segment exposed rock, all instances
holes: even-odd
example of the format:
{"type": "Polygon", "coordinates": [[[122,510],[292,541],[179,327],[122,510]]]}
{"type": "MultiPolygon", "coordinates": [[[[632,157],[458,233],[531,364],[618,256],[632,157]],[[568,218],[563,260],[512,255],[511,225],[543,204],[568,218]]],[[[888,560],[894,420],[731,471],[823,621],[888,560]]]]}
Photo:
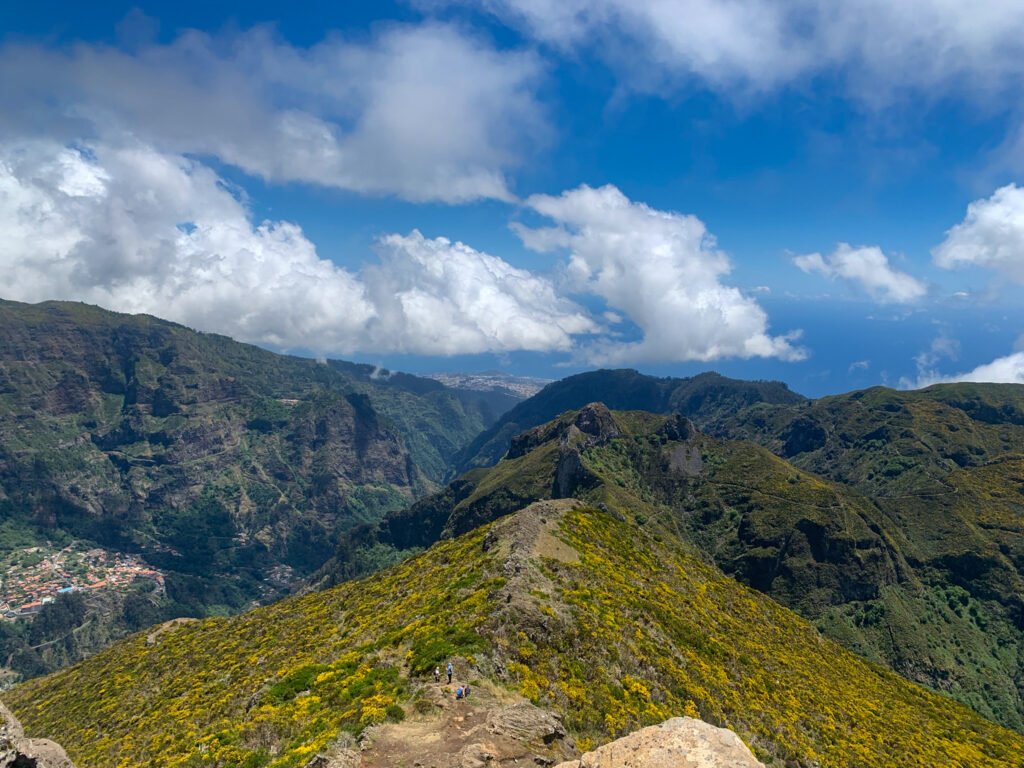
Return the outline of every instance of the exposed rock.
{"type": "MultiPolygon", "coordinates": [[[[508,701],[509,694],[484,682],[475,686],[471,700],[455,701],[450,685],[427,685],[421,690],[421,696],[434,705],[428,713],[414,715],[399,723],[386,723],[367,730],[358,762],[352,768],[390,768],[401,765],[424,768],[520,768],[539,765],[552,766],[577,754],[573,740],[569,738],[558,716],[523,700],[508,701]]],[[[322,763],[308,768],[336,768],[334,763],[322,763]]],[[[338,763],[337,768],[349,768],[349,764],[338,763]]]]}
{"type": "Polygon", "coordinates": [[[181,626],[196,622],[198,619],[187,617],[180,617],[162,623],[157,626],[148,633],[146,640],[147,645],[154,645],[161,636],[181,626]]]}
{"type": "Polygon", "coordinates": [[[524,702],[515,705],[495,710],[490,713],[487,720],[487,728],[492,734],[506,736],[521,742],[550,744],[566,737],[566,732],[559,718],[552,713],[539,709],[531,704],[524,702]]]}
{"type": "Polygon", "coordinates": [[[538,446],[557,438],[562,451],[568,449],[583,450],[592,446],[602,444],[621,435],[621,431],[615,421],[611,412],[603,403],[594,402],[581,407],[571,422],[563,419],[531,429],[513,437],[507,455],[510,459],[524,455],[538,446]]]}
{"type": "Polygon", "coordinates": [[[696,718],[672,718],[659,725],[644,728],[583,755],[580,759],[561,763],[556,768],[764,768],[735,733],[727,729],[715,727],[696,718]]]}
{"type": "Polygon", "coordinates": [[[75,768],[61,746],[47,739],[26,739],[20,721],[0,702],[0,764],[0,768],[75,768]]]}
{"type": "Polygon", "coordinates": [[[657,432],[657,434],[665,436],[667,439],[675,441],[685,441],[690,440],[699,434],[697,429],[689,418],[682,414],[676,413],[671,416],[657,432]]]}

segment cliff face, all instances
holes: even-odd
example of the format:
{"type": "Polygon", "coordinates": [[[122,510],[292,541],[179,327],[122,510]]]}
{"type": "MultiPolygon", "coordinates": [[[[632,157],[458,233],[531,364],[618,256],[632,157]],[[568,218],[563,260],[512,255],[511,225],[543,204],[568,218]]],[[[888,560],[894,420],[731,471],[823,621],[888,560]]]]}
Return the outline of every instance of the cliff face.
{"type": "MultiPolygon", "coordinates": [[[[75,538],[116,551],[134,552],[167,574],[167,598],[148,619],[229,611],[287,590],[286,566],[297,580],[332,556],[339,533],[403,507],[443,478],[450,457],[485,425],[486,404],[429,380],[403,375],[376,375],[371,367],[287,357],[145,316],[121,315],[78,304],[52,303],[32,306],[0,301],[0,513],[4,520],[0,548],[75,538]]],[[[62,632],[59,656],[43,637],[13,656],[20,672],[38,672],[95,649],[82,633],[65,642],[62,632]]],[[[120,631],[106,610],[92,616],[111,631],[87,634],[108,639],[120,631]]],[[[17,649],[4,647],[4,659],[17,649]]]]}

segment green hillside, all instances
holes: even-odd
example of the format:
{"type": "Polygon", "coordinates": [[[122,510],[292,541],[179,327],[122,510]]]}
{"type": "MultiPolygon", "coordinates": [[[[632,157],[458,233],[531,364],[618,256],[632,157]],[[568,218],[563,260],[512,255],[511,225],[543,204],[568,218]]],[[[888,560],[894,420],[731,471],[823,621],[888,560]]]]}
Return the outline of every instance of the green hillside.
{"type": "Polygon", "coordinates": [[[443,537],[456,535],[540,498],[578,498],[692,543],[722,570],[803,615],[833,639],[864,656],[968,704],[982,714],[1020,731],[1024,722],[1024,624],[1021,620],[1022,571],[1024,462],[1008,456],[983,466],[957,468],[946,475],[944,492],[879,499],[797,467],[752,442],[714,439],[697,431],[684,417],[610,411],[594,404],[516,437],[507,458],[491,469],[468,472],[442,492],[388,516],[372,535],[363,530],[349,549],[380,554],[382,545],[398,551],[415,551],[443,537]]]}
{"type": "Polygon", "coordinates": [[[454,655],[476,675],[516,689],[538,704],[556,710],[583,746],[608,740],[642,725],[687,712],[734,729],[766,760],[780,766],[922,766],[1020,766],[1024,737],[984,720],[963,707],[866,662],[820,636],[813,627],[773,601],[720,574],[674,537],[653,533],[633,519],[563,503],[534,507],[450,541],[375,576],[226,619],[212,619],[125,640],[71,669],[23,684],[8,695],[8,702],[30,733],[58,735],[75,761],[93,768],[144,766],[302,766],[340,736],[413,710],[420,683],[433,666],[454,655]]]}
{"type": "Polygon", "coordinates": [[[87,628],[65,602],[45,608],[61,631],[42,637],[20,625],[0,624],[0,652],[19,673],[32,675],[81,656],[113,637],[166,616],[230,612],[285,592],[334,553],[338,535],[355,525],[374,521],[438,486],[454,453],[497,416],[487,394],[451,391],[437,382],[348,363],[284,356],[146,316],[121,315],[85,305],[54,302],[35,305],[0,302],[0,554],[40,544],[49,555],[76,539],[117,552],[133,552],[166,573],[166,598],[150,593],[124,603],[95,600],[87,628]]]}

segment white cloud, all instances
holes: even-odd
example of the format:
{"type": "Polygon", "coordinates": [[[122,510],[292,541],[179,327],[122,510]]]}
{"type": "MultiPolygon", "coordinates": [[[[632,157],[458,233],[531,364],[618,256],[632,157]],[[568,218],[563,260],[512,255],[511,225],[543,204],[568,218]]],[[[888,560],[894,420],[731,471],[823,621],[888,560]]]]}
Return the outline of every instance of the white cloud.
{"type": "Polygon", "coordinates": [[[514,228],[528,248],[541,251],[568,250],[567,280],[576,291],[602,297],[611,309],[628,316],[644,335],[638,342],[597,341],[584,351],[595,364],[695,360],[707,361],[725,357],[773,357],[798,360],[804,353],[791,344],[791,338],[768,335],[768,317],[756,301],[720,281],[730,270],[729,260],[698,218],[654,209],[631,201],[612,185],[595,189],[585,185],[557,196],[534,195],[525,202],[530,208],[555,222],[555,226],[531,229],[517,224],[514,228]]]}
{"type": "Polygon", "coordinates": [[[696,79],[713,88],[733,93],[766,90],[838,71],[860,97],[870,101],[892,98],[900,88],[959,88],[974,95],[995,92],[1019,81],[1024,71],[1024,5],[1016,0],[989,0],[983,3],[964,3],[947,0],[864,0],[842,3],[824,0],[547,0],[477,0],[482,5],[547,44],[572,49],[591,45],[609,59],[635,88],[652,89],[696,79]]]}
{"type": "MultiPolygon", "coordinates": [[[[900,387],[905,388],[920,388],[939,383],[968,382],[991,383],[1013,383],[1024,384],[1024,352],[1018,348],[1015,352],[978,366],[967,372],[950,375],[941,374],[935,367],[941,359],[958,360],[960,353],[960,343],[942,334],[934,339],[929,349],[922,352],[913,358],[918,370],[916,381],[905,377],[900,379],[900,387]]],[[[1020,339],[1015,347],[1020,347],[1020,339]]]]}
{"type": "Polygon", "coordinates": [[[876,300],[885,303],[909,303],[922,298],[927,292],[926,286],[920,281],[906,273],[893,269],[888,258],[879,247],[871,246],[854,247],[841,242],[830,256],[824,257],[819,253],[796,256],[793,260],[795,265],[806,273],[817,272],[833,279],[838,277],[862,287],[876,300]]]}
{"type": "Polygon", "coordinates": [[[577,306],[558,295],[549,280],[513,266],[500,259],[445,238],[428,239],[415,230],[409,236],[387,235],[377,245],[382,264],[364,270],[364,276],[379,311],[370,328],[373,348],[444,355],[490,351],[567,351],[573,346],[573,335],[595,332],[599,327],[577,306]]]}
{"type": "Polygon", "coordinates": [[[942,376],[934,373],[920,377],[916,383],[916,387],[922,387],[937,383],[962,382],[1005,383],[1024,384],[1024,352],[1016,352],[979,366],[968,372],[950,376],[942,376]]]}
{"type": "Polygon", "coordinates": [[[309,48],[291,46],[263,28],[217,37],[190,30],[168,44],[145,44],[131,51],[85,43],[62,49],[7,43],[0,48],[0,137],[47,136],[63,142],[86,141],[119,146],[138,139],[164,152],[214,157],[272,182],[298,181],[372,194],[395,194],[410,200],[464,201],[479,198],[511,199],[505,174],[544,139],[548,127],[533,92],[542,72],[538,58],[529,52],[501,51],[448,25],[426,24],[385,28],[366,41],[350,41],[334,35],[309,48]]]}
{"type": "Polygon", "coordinates": [[[1024,189],[1012,184],[999,189],[989,198],[972,202],[969,206],[964,221],[949,230],[943,243],[932,250],[935,264],[947,270],[965,266],[978,266],[994,269],[1013,281],[1024,283],[1024,189]]]}
{"type": "Polygon", "coordinates": [[[338,348],[375,313],[355,276],[320,258],[297,226],[284,222],[253,224],[247,211],[209,168],[181,157],[159,153],[148,148],[116,149],[98,145],[88,154],[49,142],[32,142],[0,148],[0,270],[5,275],[4,296],[17,300],[77,299],[128,312],[147,312],[248,340],[287,346],[317,339],[325,349],[338,348]]]}
{"type": "Polygon", "coordinates": [[[249,212],[215,173],[201,163],[141,146],[127,149],[95,145],[89,150],[67,148],[53,142],[38,141],[0,148],[0,273],[5,275],[4,297],[30,302],[56,298],[82,300],[125,312],[145,312],[250,341],[336,354],[362,351],[449,354],[492,351],[569,349],[572,335],[593,332],[597,327],[581,309],[558,295],[549,280],[447,239],[428,240],[419,233],[385,236],[378,245],[382,263],[355,275],[320,257],[298,226],[287,222],[254,223],[249,212]]]}
{"type": "Polygon", "coordinates": [[[721,282],[730,264],[698,219],[629,202],[617,189],[580,187],[559,197],[533,196],[528,205],[557,223],[552,228],[518,230],[530,247],[565,248],[570,258],[558,268],[570,290],[604,300],[593,313],[568,298],[552,279],[446,238],[428,238],[419,232],[383,235],[376,243],[376,259],[351,272],[320,256],[298,226],[284,221],[254,221],[241,195],[203,163],[139,143],[129,147],[95,143],[74,148],[42,139],[0,146],[0,273],[5,274],[4,297],[31,302],[55,298],[81,300],[121,311],[149,313],[247,341],[330,354],[364,352],[442,355],[528,351],[582,353],[597,362],[712,360],[724,357],[801,357],[789,338],[768,335],[766,314],[755,301],[721,282]],[[640,342],[622,341],[627,320],[644,332],[640,342]]]}

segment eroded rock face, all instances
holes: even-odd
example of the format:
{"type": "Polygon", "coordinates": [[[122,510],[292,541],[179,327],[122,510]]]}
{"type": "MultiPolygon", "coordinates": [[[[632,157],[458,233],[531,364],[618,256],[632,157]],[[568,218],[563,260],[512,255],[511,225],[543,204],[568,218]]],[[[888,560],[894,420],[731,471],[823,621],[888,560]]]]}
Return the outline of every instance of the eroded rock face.
{"type": "Polygon", "coordinates": [[[686,717],[670,719],[659,725],[644,728],[583,755],[580,759],[561,763],[555,768],[764,768],[737,735],[728,729],[718,728],[700,720],[686,717]]]}
{"type": "Polygon", "coordinates": [[[62,747],[47,739],[25,739],[20,721],[0,702],[0,768],[75,768],[62,747]]]}

